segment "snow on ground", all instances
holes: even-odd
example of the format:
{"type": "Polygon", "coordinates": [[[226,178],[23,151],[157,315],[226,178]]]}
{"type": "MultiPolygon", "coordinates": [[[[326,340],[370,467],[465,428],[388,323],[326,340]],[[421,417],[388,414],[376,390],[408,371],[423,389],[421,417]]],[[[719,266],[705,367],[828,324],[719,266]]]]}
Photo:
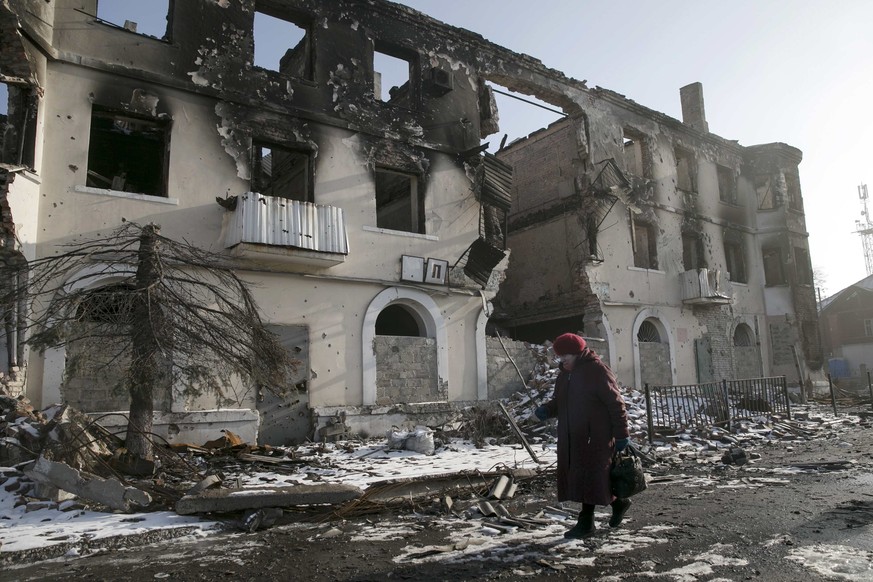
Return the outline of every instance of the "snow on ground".
{"type": "Polygon", "coordinates": [[[873,552],[862,550],[848,546],[816,544],[817,545],[792,549],[787,558],[800,563],[810,570],[828,578],[856,582],[865,582],[873,579],[873,552]]]}
{"type": "MultiPolygon", "coordinates": [[[[538,466],[521,446],[487,446],[480,449],[469,443],[457,441],[429,456],[403,450],[386,450],[381,446],[370,445],[348,452],[343,447],[331,444],[320,445],[319,466],[306,467],[291,475],[266,470],[243,473],[240,477],[244,488],[263,487],[265,482],[275,485],[321,482],[350,484],[364,488],[388,480],[465,472],[486,472],[507,468],[533,468],[538,466]]],[[[45,508],[28,512],[25,505],[13,507],[19,496],[0,487],[0,553],[24,550],[58,544],[143,533],[152,530],[194,526],[200,535],[220,531],[216,522],[181,516],[173,512],[106,513],[82,509],[67,511],[45,508]]],[[[536,452],[545,467],[555,461],[555,450],[553,446],[536,452]]]]}

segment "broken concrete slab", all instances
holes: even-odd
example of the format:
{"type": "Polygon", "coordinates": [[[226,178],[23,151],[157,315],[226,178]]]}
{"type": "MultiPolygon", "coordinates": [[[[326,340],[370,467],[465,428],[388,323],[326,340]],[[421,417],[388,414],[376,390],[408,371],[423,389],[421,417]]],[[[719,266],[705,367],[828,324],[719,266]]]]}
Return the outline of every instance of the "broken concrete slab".
{"type": "Polygon", "coordinates": [[[363,495],[363,491],[355,486],[339,484],[318,484],[275,487],[266,487],[247,489],[214,489],[203,491],[196,495],[186,495],[176,503],[176,512],[183,515],[212,512],[229,512],[270,507],[280,507],[327,504],[337,504],[359,498],[363,495]]]}
{"type": "Polygon", "coordinates": [[[63,463],[56,462],[40,457],[31,469],[25,472],[27,476],[36,481],[49,484],[82,498],[97,502],[116,510],[130,511],[132,505],[147,507],[151,502],[151,497],[146,493],[133,487],[126,486],[116,479],[106,479],[87,473],[81,472],[63,463]]]}

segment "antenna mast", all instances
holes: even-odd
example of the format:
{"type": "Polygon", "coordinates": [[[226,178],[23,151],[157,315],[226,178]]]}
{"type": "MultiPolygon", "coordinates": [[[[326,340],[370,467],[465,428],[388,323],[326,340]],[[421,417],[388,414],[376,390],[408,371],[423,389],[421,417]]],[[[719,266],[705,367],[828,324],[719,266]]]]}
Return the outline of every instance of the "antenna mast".
{"type": "Polygon", "coordinates": [[[861,235],[867,275],[873,275],[873,225],[868,210],[868,190],[867,185],[862,183],[858,188],[858,194],[862,204],[862,212],[863,220],[855,220],[856,232],[861,235]]]}

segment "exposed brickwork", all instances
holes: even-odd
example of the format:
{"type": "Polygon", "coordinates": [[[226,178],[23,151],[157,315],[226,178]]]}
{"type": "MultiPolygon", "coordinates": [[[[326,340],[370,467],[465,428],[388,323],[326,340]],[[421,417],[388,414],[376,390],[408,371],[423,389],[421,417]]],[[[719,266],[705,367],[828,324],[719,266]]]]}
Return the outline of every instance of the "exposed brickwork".
{"type": "Polygon", "coordinates": [[[531,349],[525,346],[524,342],[518,342],[503,338],[506,350],[502,346],[499,339],[495,337],[486,337],[488,390],[488,399],[505,398],[522,389],[524,386],[515,368],[509,358],[511,356],[525,380],[529,379],[530,374],[535,367],[536,359],[531,349]]]}
{"type": "Polygon", "coordinates": [[[428,338],[389,336],[377,336],[374,341],[377,364],[376,388],[376,403],[380,405],[443,401],[448,399],[447,385],[438,381],[436,340],[428,338]]]}
{"type": "Polygon", "coordinates": [[[789,322],[785,321],[785,317],[771,318],[769,325],[772,356],[772,361],[775,366],[794,366],[794,354],[791,348],[796,344],[798,337],[796,327],[789,322]]]}

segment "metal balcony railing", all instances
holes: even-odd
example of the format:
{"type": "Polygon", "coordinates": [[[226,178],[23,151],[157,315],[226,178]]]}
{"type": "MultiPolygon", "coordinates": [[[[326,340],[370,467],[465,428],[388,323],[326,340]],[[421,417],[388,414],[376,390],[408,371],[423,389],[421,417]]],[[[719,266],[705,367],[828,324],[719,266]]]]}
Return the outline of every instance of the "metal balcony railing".
{"type": "Polygon", "coordinates": [[[679,274],[682,301],[687,304],[727,304],[733,302],[733,291],[732,286],[724,271],[703,268],[683,272],[679,274]]]}
{"type": "Polygon", "coordinates": [[[243,243],[302,249],[319,253],[328,253],[338,255],[346,255],[350,252],[343,208],[262,195],[255,192],[249,192],[238,196],[226,236],[225,245],[229,249],[243,243]]]}

